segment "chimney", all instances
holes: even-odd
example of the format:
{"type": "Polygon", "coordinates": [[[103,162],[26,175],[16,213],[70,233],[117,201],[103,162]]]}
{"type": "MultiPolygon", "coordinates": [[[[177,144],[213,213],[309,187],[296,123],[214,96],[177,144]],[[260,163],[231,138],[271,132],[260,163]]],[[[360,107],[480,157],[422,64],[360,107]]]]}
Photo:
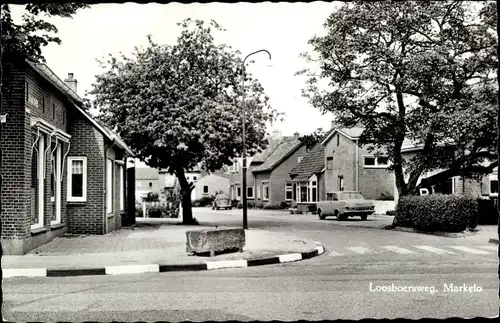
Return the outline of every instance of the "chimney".
{"type": "Polygon", "coordinates": [[[68,76],[64,81],[68,87],[69,86],[76,94],[77,92],[77,81],[74,77],[74,74],[72,73],[68,73],[68,76]]]}
{"type": "Polygon", "coordinates": [[[298,139],[300,137],[300,133],[299,132],[295,132],[294,135],[294,139],[298,139]]]}

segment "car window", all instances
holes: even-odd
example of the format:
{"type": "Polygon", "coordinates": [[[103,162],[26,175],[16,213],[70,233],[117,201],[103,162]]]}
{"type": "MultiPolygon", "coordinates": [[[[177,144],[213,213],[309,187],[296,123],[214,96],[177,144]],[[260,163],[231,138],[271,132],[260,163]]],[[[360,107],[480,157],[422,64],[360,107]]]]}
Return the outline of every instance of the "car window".
{"type": "Polygon", "coordinates": [[[334,193],[333,196],[333,200],[335,201],[339,200],[338,195],[334,193]]]}
{"type": "Polygon", "coordinates": [[[350,199],[358,200],[362,200],[364,199],[362,195],[360,193],[354,192],[344,192],[346,193],[341,193],[341,199],[344,200],[352,200],[350,199]]]}
{"type": "Polygon", "coordinates": [[[333,194],[331,193],[327,193],[327,201],[332,201],[333,199],[333,194]]]}

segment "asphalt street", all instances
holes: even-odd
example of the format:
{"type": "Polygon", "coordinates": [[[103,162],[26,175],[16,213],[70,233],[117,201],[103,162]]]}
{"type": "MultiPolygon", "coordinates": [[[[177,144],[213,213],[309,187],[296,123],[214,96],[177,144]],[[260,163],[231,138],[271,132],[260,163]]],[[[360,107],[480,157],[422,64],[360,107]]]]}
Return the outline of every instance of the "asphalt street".
{"type": "MultiPolygon", "coordinates": [[[[300,237],[322,242],[327,251],[321,256],[300,262],[267,266],[199,272],[185,272],[133,275],[54,278],[13,278],[4,280],[4,318],[13,321],[132,321],[137,321],[276,320],[292,321],[299,320],[382,318],[405,318],[490,317],[498,314],[498,261],[494,245],[479,241],[355,227],[356,221],[340,223],[334,219],[321,221],[315,217],[272,216],[249,212],[249,229],[254,228],[289,232],[300,237]],[[469,291],[451,291],[465,284],[469,291]]],[[[200,220],[237,226],[241,225],[241,210],[217,212],[197,209],[194,215],[200,220]]],[[[373,218],[373,227],[388,220],[373,218]]]]}

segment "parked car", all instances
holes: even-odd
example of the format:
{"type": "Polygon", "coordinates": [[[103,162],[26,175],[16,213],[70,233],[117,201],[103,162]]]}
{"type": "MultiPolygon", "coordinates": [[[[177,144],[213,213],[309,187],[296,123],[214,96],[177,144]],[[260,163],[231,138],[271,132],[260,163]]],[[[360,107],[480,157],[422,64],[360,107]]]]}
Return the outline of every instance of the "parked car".
{"type": "Polygon", "coordinates": [[[215,210],[223,209],[227,209],[231,210],[232,208],[232,204],[230,199],[228,195],[224,194],[217,194],[215,198],[212,205],[212,209],[215,210]]]}
{"type": "Polygon", "coordinates": [[[369,215],[375,213],[375,206],[373,201],[365,200],[360,192],[354,191],[339,191],[337,192],[333,192],[327,193],[327,200],[317,202],[317,213],[320,219],[322,220],[329,216],[336,216],[338,220],[346,220],[350,216],[360,216],[362,220],[366,220],[369,215]]]}

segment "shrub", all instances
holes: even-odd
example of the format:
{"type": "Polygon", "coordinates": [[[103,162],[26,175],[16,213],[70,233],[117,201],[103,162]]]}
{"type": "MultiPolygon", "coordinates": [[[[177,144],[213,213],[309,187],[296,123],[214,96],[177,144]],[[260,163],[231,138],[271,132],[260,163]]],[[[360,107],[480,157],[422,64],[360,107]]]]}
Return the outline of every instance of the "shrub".
{"type": "Polygon", "coordinates": [[[317,208],[315,204],[313,205],[309,205],[308,208],[309,212],[313,214],[315,214],[317,210],[317,208]]]}
{"type": "Polygon", "coordinates": [[[240,209],[242,209],[243,205],[242,202],[238,202],[237,204],[237,208],[240,209]]]}
{"type": "Polygon", "coordinates": [[[289,208],[289,204],[287,202],[283,201],[280,203],[280,209],[285,209],[289,208]]]}
{"type": "Polygon", "coordinates": [[[253,202],[247,202],[247,208],[254,208],[254,206],[255,206],[253,202]]]}
{"type": "Polygon", "coordinates": [[[150,218],[159,218],[166,217],[168,212],[167,208],[164,206],[152,206],[146,209],[150,218]]]}
{"type": "Polygon", "coordinates": [[[468,227],[472,229],[477,225],[478,213],[478,205],[476,200],[472,198],[464,196],[433,194],[425,196],[405,196],[400,198],[396,210],[396,225],[406,227],[412,227],[419,230],[430,232],[440,231],[451,232],[459,232],[463,231],[468,227]]]}
{"type": "Polygon", "coordinates": [[[394,201],[394,195],[390,193],[386,192],[382,192],[380,195],[379,199],[377,200],[386,201],[394,201]]]}
{"type": "Polygon", "coordinates": [[[156,193],[152,192],[148,192],[147,196],[144,199],[145,202],[155,202],[159,201],[159,195],[156,193]]]}
{"type": "Polygon", "coordinates": [[[235,199],[234,198],[231,202],[232,207],[235,208],[238,206],[239,200],[235,199]]]}
{"type": "Polygon", "coordinates": [[[193,207],[204,207],[212,205],[214,198],[213,196],[205,196],[193,201],[193,207]]]}
{"type": "Polygon", "coordinates": [[[136,204],[135,207],[135,217],[143,217],[143,212],[142,205],[138,204],[136,204]]]}

